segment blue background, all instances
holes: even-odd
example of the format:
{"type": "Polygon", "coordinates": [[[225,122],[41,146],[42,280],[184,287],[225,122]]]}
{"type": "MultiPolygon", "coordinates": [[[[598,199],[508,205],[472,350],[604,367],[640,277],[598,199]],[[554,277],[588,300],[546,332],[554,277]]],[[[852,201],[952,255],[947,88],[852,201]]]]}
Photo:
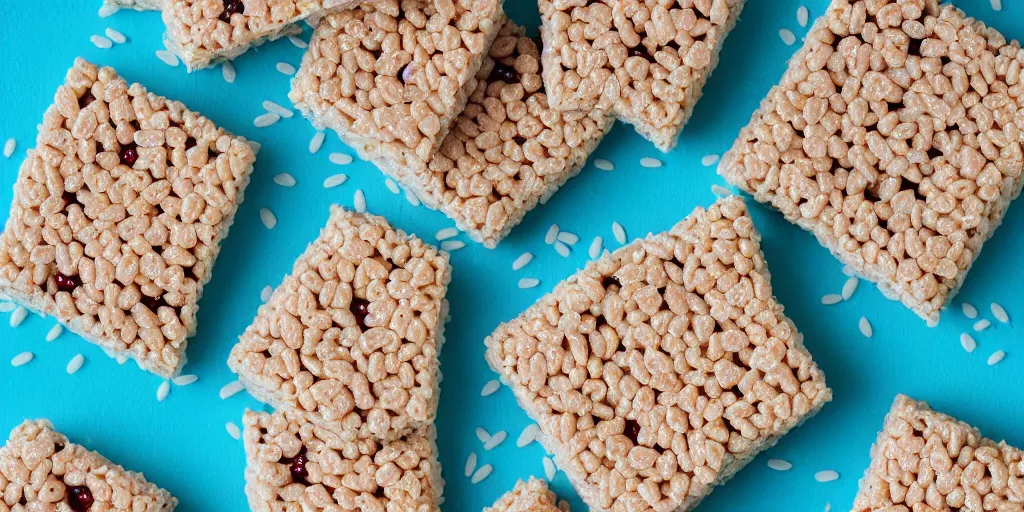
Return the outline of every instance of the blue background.
{"type": "MultiPolygon", "coordinates": [[[[185,372],[199,375],[199,383],[174,389],[164,403],[154,398],[161,381],[130,363],[120,366],[94,346],[66,333],[50,344],[43,339],[55,321],[31,316],[16,330],[0,317],[0,431],[3,435],[25,418],[48,418],[73,439],[146,476],[181,499],[180,511],[245,511],[242,444],[225,433],[225,422],[240,422],[243,409],[263,406],[243,393],[220,401],[218,389],[234,379],[224,363],[234,342],[255,314],[263,286],[276,285],[327,218],[330,203],[352,206],[355,190],[364,190],[370,211],[427,240],[452,221],[387,191],[382,174],[363,161],[340,167],[327,161],[329,152],[353,153],[331,133],[318,155],[306,151],[314,130],[300,115],[260,130],[252,124],[266,98],[288,106],[289,79],[274,68],[279,61],[299,65],[303,51],[282,39],[236,59],[237,81],[226,84],[219,68],[188,74],[156,59],[163,27],[158,14],[123,11],[105,20],[97,17],[98,0],[1,1],[0,15],[0,140],[16,137],[19,147],[11,159],[0,159],[0,219],[6,219],[18,166],[35,139],[36,126],[76,55],[115,68],[130,81],[140,81],[152,91],[182,101],[231,131],[263,143],[253,178],[201,304],[198,334],[191,340],[185,372]],[[102,51],[88,40],[111,26],[127,35],[130,42],[102,51]],[[267,231],[257,215],[261,206],[274,210],[280,223],[267,231]],[[322,180],[341,171],[351,176],[346,185],[326,191],[322,180]],[[79,352],[88,360],[78,374],[67,376],[65,365],[79,352]],[[292,173],[299,185],[288,190],[271,181],[280,172],[292,173]],[[9,364],[12,356],[32,350],[36,360],[18,369],[9,364]]],[[[442,356],[443,381],[438,431],[446,487],[444,511],[473,511],[489,504],[521,478],[543,475],[541,446],[515,447],[515,440],[529,421],[506,388],[485,399],[479,390],[495,376],[485,365],[483,340],[500,322],[512,318],[586,262],[590,240],[600,234],[613,249],[612,221],[623,223],[630,239],[667,229],[697,206],[712,203],[711,184],[724,182],[700,158],[725,151],[798,47],[783,45],[777,31],[787,27],[800,38],[807,32],[795,20],[801,0],[751,0],[725,47],[721,62],[674,152],[665,155],[619,123],[592,156],[613,161],[615,171],[599,171],[591,163],[546,205],[533,211],[495,251],[472,243],[453,254],[454,277],[449,290],[451,317],[442,356]],[[542,240],[552,222],[582,237],[569,258],[562,258],[542,240]],[[493,475],[475,486],[462,473],[470,451],[495,468],[493,475]],[[486,453],[473,432],[478,427],[510,433],[508,441],[486,453]],[[511,272],[511,262],[525,250],[537,257],[522,271],[511,272]],[[536,289],[518,290],[518,279],[529,276],[542,280],[536,289]],[[664,160],[662,169],[641,168],[641,156],[664,160]]],[[[751,206],[778,295],[834,389],[834,402],[708,498],[700,511],[779,511],[849,509],[869,457],[869,449],[895,394],[905,392],[979,427],[987,436],[1024,447],[1024,354],[1019,327],[999,324],[976,336],[980,345],[973,355],[962,350],[957,337],[973,323],[960,313],[961,299],[974,303],[987,319],[992,300],[1003,304],[1015,320],[1024,321],[1024,274],[1019,257],[1024,251],[1024,207],[1016,203],[978,261],[961,292],[935,329],[864,282],[850,302],[828,307],[820,305],[822,295],[839,292],[846,279],[839,264],[807,234],[761,206],[751,206]],[[781,474],[765,467],[769,457],[792,461],[793,470],[781,474]],[[817,484],[813,473],[829,468],[841,473],[839,481],[817,484]],[[856,325],[863,314],[874,324],[874,338],[862,338],[856,325]],[[985,359],[999,348],[1008,353],[1004,362],[989,368],[985,359]]],[[[1024,38],[1024,2],[1007,0],[1003,13],[993,12],[986,0],[962,0],[957,5],[1016,39],[1024,38]]],[[[532,0],[507,5],[515,20],[536,28],[538,16],[532,0]]],[[[579,511],[585,510],[561,472],[552,486],[579,511]]],[[[813,19],[825,11],[825,0],[805,0],[813,19]]]]}

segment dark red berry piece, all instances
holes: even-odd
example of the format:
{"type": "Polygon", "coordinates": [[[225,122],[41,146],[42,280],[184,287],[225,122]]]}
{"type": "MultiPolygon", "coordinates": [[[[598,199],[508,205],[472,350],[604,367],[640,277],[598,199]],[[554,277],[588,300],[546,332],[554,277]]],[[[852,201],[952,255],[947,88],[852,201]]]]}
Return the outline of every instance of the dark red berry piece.
{"type": "Polygon", "coordinates": [[[59,273],[56,273],[55,279],[58,291],[71,292],[79,286],[81,285],[80,277],[76,276],[70,276],[59,273]]]}
{"type": "Polygon", "coordinates": [[[641,57],[648,60],[651,60],[651,57],[646,48],[641,44],[634,47],[628,49],[628,55],[632,57],[641,57]]]}
{"type": "Polygon", "coordinates": [[[224,0],[224,9],[219,18],[222,21],[229,22],[232,14],[243,14],[245,6],[242,0],[224,0]]]}
{"type": "Polygon", "coordinates": [[[119,156],[122,163],[128,166],[133,166],[138,158],[138,153],[137,148],[135,144],[129,144],[122,146],[119,156]]]}
{"type": "Polygon", "coordinates": [[[68,488],[67,498],[70,508],[75,512],[87,512],[94,503],[94,499],[91,492],[88,487],[82,486],[74,486],[68,488]]]}
{"type": "Polygon", "coordinates": [[[294,459],[292,459],[289,465],[289,469],[293,479],[296,483],[306,484],[309,473],[306,467],[308,460],[304,452],[300,452],[294,459]]]}
{"type": "Polygon", "coordinates": [[[357,324],[362,330],[366,330],[367,327],[365,321],[369,313],[369,302],[363,299],[357,298],[353,298],[350,307],[350,309],[355,316],[357,324]]]}
{"type": "Polygon", "coordinates": [[[498,62],[496,62],[488,78],[488,82],[502,81],[508,84],[515,84],[520,82],[520,78],[519,74],[513,66],[508,65],[498,62]]]}

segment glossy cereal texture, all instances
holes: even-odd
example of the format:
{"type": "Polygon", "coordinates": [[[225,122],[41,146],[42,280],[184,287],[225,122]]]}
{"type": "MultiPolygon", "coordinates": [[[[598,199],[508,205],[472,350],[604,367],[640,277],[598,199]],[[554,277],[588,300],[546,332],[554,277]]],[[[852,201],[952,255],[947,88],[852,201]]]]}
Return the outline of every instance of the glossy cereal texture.
{"type": "Polygon", "coordinates": [[[726,37],[735,25],[746,0],[539,0],[542,19],[544,81],[551,107],[561,110],[589,111],[593,109],[612,110],[622,120],[635,126],[638,132],[665,153],[675,147],[679,133],[687,122],[708,78],[718,63],[720,52],[726,37]]]}
{"type": "Polygon", "coordinates": [[[982,436],[978,430],[949,416],[931,410],[927,404],[899,394],[886,418],[884,427],[871,451],[872,461],[854,503],[853,512],[883,511],[889,512],[934,511],[954,510],[1016,512],[1024,511],[1024,452],[1003,442],[997,443],[982,436]]]}
{"type": "Polygon", "coordinates": [[[399,2],[370,3],[326,17],[318,24],[289,96],[298,109],[319,129],[331,128],[365,160],[372,161],[385,172],[404,183],[416,183],[415,174],[421,173],[447,133],[452,122],[465,107],[468,95],[477,87],[475,77],[504,19],[500,0],[403,0],[399,2]]]}
{"type": "Polygon", "coordinates": [[[252,512],[336,512],[349,511],[400,512],[437,512],[441,503],[444,483],[438,461],[434,427],[430,425],[399,440],[384,443],[364,438],[349,440],[306,421],[281,412],[270,414],[249,411],[244,416],[244,441],[247,463],[245,474],[247,495],[252,512]]]}
{"type": "Polygon", "coordinates": [[[55,431],[49,420],[24,421],[14,429],[6,445],[0,448],[0,508],[4,512],[41,511],[70,512],[76,509],[68,505],[73,500],[77,506],[89,505],[88,510],[118,512],[172,512],[178,503],[167,491],[159,488],[145,480],[142,474],[126,470],[98,454],[71,442],[63,435],[55,431]]]}
{"type": "Polygon", "coordinates": [[[327,226],[299,259],[231,351],[229,367],[256,398],[350,439],[361,436],[391,441],[434,422],[437,411],[439,358],[447,312],[445,296],[451,273],[447,254],[390,226],[384,218],[333,208],[327,226]]]}
{"type": "Polygon", "coordinates": [[[795,55],[779,86],[773,88],[718,168],[727,181],[780,210],[788,220],[814,233],[820,243],[859,274],[876,283],[888,298],[899,300],[934,327],[941,310],[958,290],[986,240],[993,234],[1009,204],[1021,191],[1024,162],[1024,52],[1014,43],[950,5],[938,6],[934,0],[836,0],[807,36],[805,46],[795,55]]]}
{"type": "Polygon", "coordinates": [[[488,361],[540,429],[539,439],[593,511],[687,511],[761,452],[832,399],[823,376],[802,344],[801,337],[772,294],[770,278],[759,244],[760,239],[741,199],[732,197],[695,211],[669,231],[634,242],[587,265],[513,321],[503,324],[486,340],[488,361]]]}
{"type": "Polygon", "coordinates": [[[10,214],[0,242],[0,290],[30,309],[51,316],[113,356],[132,357],[144,369],[170,379],[184,366],[187,339],[195,333],[198,302],[248,182],[255,156],[249,142],[226,132],[208,119],[188,110],[183,104],[150,93],[140,84],[127,84],[112,68],[99,68],[78,58],[41,122],[35,148],[30,150],[19,172],[10,214]]]}
{"type": "Polygon", "coordinates": [[[540,75],[540,52],[536,41],[525,36],[525,29],[508,20],[502,28],[477,76],[479,83],[439,149],[429,163],[427,173],[411,177],[413,182],[406,182],[428,206],[439,209],[455,220],[458,227],[486,246],[493,247],[536,205],[547,200],[568,180],[580,172],[590,154],[612,127],[614,119],[604,112],[565,113],[549,108],[540,75]]]}
{"type": "Polygon", "coordinates": [[[568,503],[563,500],[559,500],[555,494],[549,490],[545,480],[531,477],[528,481],[518,481],[513,489],[505,494],[491,507],[485,508],[483,512],[571,512],[568,503]]]}
{"type": "MultiPolygon", "coordinates": [[[[135,0],[132,7],[161,9],[164,22],[167,28],[165,43],[168,49],[177,54],[190,71],[207,67],[236,57],[252,47],[287,35],[302,32],[296,24],[304,20],[355,7],[359,0],[164,0],[160,3],[135,0]]],[[[381,2],[394,4],[395,0],[381,2]]],[[[118,0],[122,5],[126,0],[118,0]]]]}

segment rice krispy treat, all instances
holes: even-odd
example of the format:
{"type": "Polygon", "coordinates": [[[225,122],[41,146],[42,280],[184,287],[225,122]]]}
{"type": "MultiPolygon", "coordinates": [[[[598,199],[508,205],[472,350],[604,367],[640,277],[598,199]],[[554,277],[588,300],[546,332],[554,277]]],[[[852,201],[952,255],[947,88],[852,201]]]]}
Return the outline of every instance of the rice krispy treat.
{"type": "Polygon", "coordinates": [[[536,42],[527,37],[523,28],[508,20],[490,49],[488,58],[477,74],[478,85],[438,150],[431,159],[426,173],[405,172],[396,177],[415,192],[424,204],[440,210],[456,221],[457,226],[475,240],[492,248],[518,224],[527,212],[548,199],[569,179],[578,174],[592,151],[612,127],[615,120],[603,111],[561,112],[549,108],[540,76],[540,53],[536,42]]]}
{"type": "Polygon", "coordinates": [[[424,172],[428,161],[446,135],[452,122],[465,107],[468,96],[476,87],[475,77],[504,19],[500,0],[402,0],[400,7],[397,1],[368,3],[351,10],[327,16],[318,24],[288,97],[317,129],[332,129],[365,160],[371,161],[388,174],[405,183],[416,183],[413,177],[424,172]]]}
{"type": "Polygon", "coordinates": [[[718,64],[719,54],[726,38],[735,25],[746,0],[556,0],[539,0],[542,21],[541,32],[544,41],[543,78],[551,107],[561,110],[611,109],[623,121],[633,125],[639,133],[665,153],[675,147],[680,132],[689,119],[708,78],[718,64]]]}
{"type": "Polygon", "coordinates": [[[146,481],[143,474],[130,471],[79,445],[71,443],[68,438],[53,429],[53,425],[47,420],[27,420],[14,429],[6,445],[0,449],[0,510],[14,512],[29,511],[84,512],[91,510],[130,512],[172,512],[178,503],[170,493],[146,481]]]}
{"type": "Polygon", "coordinates": [[[934,0],[866,1],[836,0],[807,36],[805,46],[793,57],[780,85],[773,88],[718,169],[729,182],[780,210],[790,221],[813,233],[838,259],[877,285],[888,298],[899,300],[934,327],[945,304],[957,292],[983,244],[996,231],[1011,200],[1021,192],[1024,134],[1023,52],[996,32],[950,5],[939,7],[934,0]]]}
{"type": "Polygon", "coordinates": [[[139,11],[154,10],[161,10],[166,0],[104,0],[104,5],[113,7],[119,9],[131,9],[139,11]]]}
{"type": "Polygon", "coordinates": [[[860,489],[853,506],[853,512],[881,511],[895,512],[955,510],[1017,512],[1024,511],[1024,452],[1003,442],[998,443],[983,437],[978,430],[949,416],[931,410],[927,404],[899,394],[886,418],[884,426],[871,450],[872,462],[860,484],[860,489]]]}
{"type": "Polygon", "coordinates": [[[233,136],[182,104],[150,93],[139,83],[129,85],[110,67],[101,68],[77,58],[43,118],[36,143],[19,170],[10,213],[0,241],[0,291],[32,310],[52,317],[111,355],[134,358],[143,369],[169,379],[178,374],[185,361],[186,340],[195,333],[198,302],[247,185],[256,155],[246,139],[233,136]]]}
{"type": "Polygon", "coordinates": [[[531,478],[526,482],[519,480],[513,489],[504,495],[491,507],[485,508],[483,512],[570,512],[569,504],[565,500],[560,501],[554,493],[548,489],[546,480],[531,478]]]}
{"type": "MultiPolygon", "coordinates": [[[[162,9],[164,22],[167,30],[165,40],[166,47],[178,56],[190,71],[207,67],[237,57],[252,47],[301,31],[295,24],[301,21],[354,7],[360,0],[159,0],[151,3],[151,8],[162,9]]],[[[393,3],[397,0],[387,0],[393,3]]]]}
{"type": "Polygon", "coordinates": [[[593,511],[688,511],[757,455],[832,399],[822,374],[803,345],[802,338],[772,294],[770,276],[758,243],[760,239],[741,199],[732,196],[695,211],[669,231],[638,240],[585,266],[513,321],[501,325],[486,341],[488,363],[512,389],[520,405],[540,427],[539,440],[593,511]]]}
{"type": "Polygon", "coordinates": [[[246,454],[245,489],[252,512],[302,511],[310,512],[365,511],[396,512],[439,512],[444,485],[438,461],[434,427],[429,425],[399,440],[384,443],[366,438],[352,440],[346,439],[329,430],[281,412],[270,414],[247,411],[243,419],[244,429],[243,439],[246,454]]]}
{"type": "Polygon", "coordinates": [[[438,398],[439,356],[447,313],[445,296],[451,273],[448,254],[391,227],[384,218],[351,212],[335,206],[325,228],[294,264],[291,274],[278,286],[231,352],[229,366],[254,397],[279,409],[286,410],[351,440],[358,435],[390,441],[435,421],[438,398]]]}

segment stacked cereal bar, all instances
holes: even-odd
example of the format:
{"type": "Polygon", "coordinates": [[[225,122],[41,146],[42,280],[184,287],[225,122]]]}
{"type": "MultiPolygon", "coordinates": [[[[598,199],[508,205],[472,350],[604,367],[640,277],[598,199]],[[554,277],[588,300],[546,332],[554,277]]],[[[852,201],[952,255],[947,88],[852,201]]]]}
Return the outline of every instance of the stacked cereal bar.
{"type": "Polygon", "coordinates": [[[14,429],[6,445],[0,449],[0,511],[61,511],[82,512],[103,510],[114,512],[172,512],[178,503],[167,491],[159,488],[145,480],[142,474],[128,471],[79,445],[73,444],[63,435],[53,430],[52,424],[46,420],[26,421],[14,429]]]}
{"type": "MultiPolygon", "coordinates": [[[[221,61],[233,59],[250,48],[292,33],[302,32],[296,23],[311,18],[354,7],[359,0],[165,0],[149,6],[163,9],[163,19],[167,29],[165,43],[169,50],[178,55],[190,71],[207,67],[221,61]]],[[[396,12],[398,0],[374,0],[382,6],[386,5],[396,12]]]]}
{"type": "Polygon", "coordinates": [[[901,301],[931,325],[938,323],[940,310],[959,289],[969,268],[1022,187],[1024,128],[1024,54],[1016,42],[1009,43],[999,34],[950,5],[938,6],[935,0],[836,1],[814,26],[777,87],[773,88],[718,169],[730,183],[779,209],[789,220],[814,233],[819,242],[855,271],[877,283],[886,296],[901,301]]]}
{"type": "Polygon", "coordinates": [[[549,490],[545,480],[530,478],[528,482],[518,481],[514,489],[504,495],[491,507],[485,508],[483,512],[570,512],[568,502],[558,500],[554,493],[549,490]]]}
{"type": "Polygon", "coordinates": [[[453,124],[451,130],[430,162],[426,173],[406,172],[400,178],[429,206],[442,210],[474,239],[488,247],[493,247],[537,204],[546,200],[564,183],[579,172],[587,158],[615,121],[604,112],[562,113],[549,108],[540,75],[540,53],[536,42],[525,36],[523,28],[508,20],[502,28],[477,76],[479,82],[466,107],[453,124]]]}
{"type": "Polygon", "coordinates": [[[688,511],[759,453],[820,409],[832,397],[823,376],[802,343],[801,336],[775,299],[756,231],[741,199],[732,197],[696,211],[669,231],[639,240],[597,260],[558,286],[515,320],[502,325],[486,340],[488,361],[540,429],[539,439],[593,511],[688,511]]]}
{"type": "Polygon", "coordinates": [[[401,6],[370,3],[326,17],[318,25],[288,97],[318,129],[331,128],[365,160],[372,161],[386,173],[407,184],[417,183],[415,176],[423,174],[429,160],[448,132],[450,125],[464,108],[469,94],[476,89],[476,76],[504,19],[500,0],[403,0],[401,6]]]}
{"type": "Polygon", "coordinates": [[[256,398],[350,440],[362,436],[391,441],[434,422],[438,398],[438,353],[443,342],[443,329],[447,316],[446,288],[451,276],[448,255],[414,237],[390,227],[384,218],[350,212],[334,206],[326,227],[295,264],[230,353],[229,366],[256,398]]]}
{"type": "Polygon", "coordinates": [[[716,66],[725,38],[735,25],[745,0],[550,0],[539,0],[542,21],[541,32],[544,40],[543,77],[551,107],[563,110],[610,109],[623,121],[634,125],[639,133],[666,153],[676,145],[679,133],[688,120],[708,78],[716,66]]]}
{"type": "Polygon", "coordinates": [[[195,333],[198,302],[247,185],[255,156],[246,139],[231,135],[182,104],[150,93],[140,84],[127,84],[112,68],[98,68],[79,58],[57,91],[53,105],[45,113],[35,149],[30,150],[17,178],[11,211],[0,242],[0,291],[35,311],[49,315],[112,355],[135,358],[142,368],[170,379],[184,366],[187,338],[195,333]]]}
{"type": "Polygon", "coordinates": [[[1024,452],[1003,442],[997,443],[983,437],[978,430],[949,416],[932,411],[926,404],[899,394],[886,418],[884,427],[871,451],[872,461],[853,505],[853,512],[883,511],[887,512],[960,510],[1018,512],[1024,509],[1024,452]]]}
{"type": "Polygon", "coordinates": [[[244,444],[247,462],[245,491],[253,512],[292,511],[325,512],[345,511],[438,512],[444,484],[438,462],[434,427],[429,425],[400,440],[385,442],[369,439],[348,440],[331,431],[282,412],[271,414],[246,412],[244,419],[244,444]]]}

